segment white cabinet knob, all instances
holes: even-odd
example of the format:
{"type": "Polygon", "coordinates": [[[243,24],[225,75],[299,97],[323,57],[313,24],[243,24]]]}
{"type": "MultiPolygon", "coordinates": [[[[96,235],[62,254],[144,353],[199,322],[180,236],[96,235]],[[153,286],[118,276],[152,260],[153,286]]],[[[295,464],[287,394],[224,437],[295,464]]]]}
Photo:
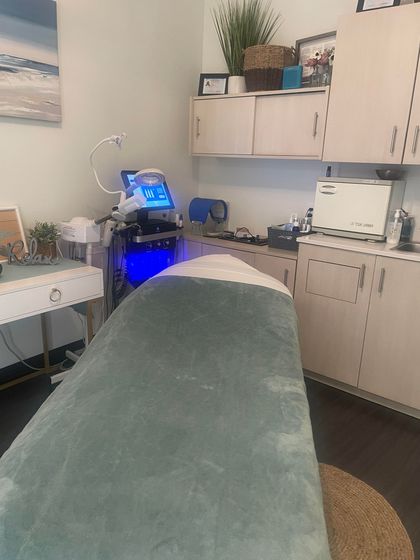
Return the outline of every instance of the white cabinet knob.
{"type": "Polygon", "coordinates": [[[50,293],[50,295],[49,297],[51,302],[56,303],[57,303],[61,300],[62,294],[62,293],[59,289],[55,288],[53,288],[50,293]]]}

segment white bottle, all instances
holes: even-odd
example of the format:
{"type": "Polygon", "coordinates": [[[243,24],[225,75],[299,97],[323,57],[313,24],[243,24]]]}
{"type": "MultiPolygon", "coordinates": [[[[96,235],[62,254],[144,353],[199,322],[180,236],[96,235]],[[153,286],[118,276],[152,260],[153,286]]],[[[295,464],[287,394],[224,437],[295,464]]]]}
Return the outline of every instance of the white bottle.
{"type": "Polygon", "coordinates": [[[400,209],[396,209],[395,212],[388,225],[387,237],[386,240],[387,244],[392,245],[398,245],[400,241],[401,234],[403,221],[402,217],[402,213],[400,209]]]}

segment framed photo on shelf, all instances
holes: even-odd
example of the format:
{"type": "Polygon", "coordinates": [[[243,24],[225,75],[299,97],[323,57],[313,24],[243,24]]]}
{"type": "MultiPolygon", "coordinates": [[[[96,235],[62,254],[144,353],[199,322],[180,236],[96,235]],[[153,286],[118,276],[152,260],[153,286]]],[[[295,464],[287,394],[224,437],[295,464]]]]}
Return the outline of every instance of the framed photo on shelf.
{"type": "MultiPolygon", "coordinates": [[[[313,74],[319,71],[319,67],[307,65],[308,61],[320,58],[326,52],[332,52],[332,58],[328,65],[328,75],[331,72],[332,68],[333,55],[335,50],[336,38],[336,31],[331,32],[296,40],[296,46],[295,44],[296,58],[296,65],[300,65],[303,67],[302,78],[302,87],[309,87],[313,85],[312,80],[313,74]]],[[[320,83],[316,85],[329,85],[320,83]]],[[[330,79],[330,75],[329,75],[328,80],[330,79]]]]}
{"type": "Polygon", "coordinates": [[[8,243],[14,244],[12,243],[19,241],[23,242],[24,251],[27,251],[27,243],[18,207],[14,206],[9,207],[0,207],[0,262],[7,261],[7,252],[6,247],[8,243]]]}
{"type": "Polygon", "coordinates": [[[355,11],[359,12],[372,10],[390,7],[399,6],[401,0],[358,0],[357,10],[355,11]]]}
{"type": "Polygon", "coordinates": [[[199,96],[212,95],[222,95],[227,93],[228,87],[228,82],[229,74],[223,73],[204,73],[200,74],[200,79],[198,93],[199,96]]]}

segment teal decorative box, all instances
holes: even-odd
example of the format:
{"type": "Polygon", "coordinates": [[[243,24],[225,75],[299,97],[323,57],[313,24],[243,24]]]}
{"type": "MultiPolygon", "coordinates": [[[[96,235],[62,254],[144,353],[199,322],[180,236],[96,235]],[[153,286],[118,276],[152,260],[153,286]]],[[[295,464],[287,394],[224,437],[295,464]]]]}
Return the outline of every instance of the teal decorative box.
{"type": "Polygon", "coordinates": [[[283,71],[282,89],[293,89],[300,88],[302,83],[302,77],[303,67],[300,65],[295,66],[285,67],[283,71]]]}

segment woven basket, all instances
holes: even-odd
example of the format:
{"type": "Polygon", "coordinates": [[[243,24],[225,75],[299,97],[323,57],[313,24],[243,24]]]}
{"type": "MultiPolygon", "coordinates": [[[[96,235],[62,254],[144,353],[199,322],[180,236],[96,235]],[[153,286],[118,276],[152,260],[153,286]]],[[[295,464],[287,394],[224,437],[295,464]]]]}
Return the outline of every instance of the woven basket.
{"type": "Polygon", "coordinates": [[[274,45],[256,45],[245,49],[244,72],[248,92],[249,91],[270,90],[281,89],[282,68],[293,65],[295,61],[295,54],[292,48],[274,45]]]}

